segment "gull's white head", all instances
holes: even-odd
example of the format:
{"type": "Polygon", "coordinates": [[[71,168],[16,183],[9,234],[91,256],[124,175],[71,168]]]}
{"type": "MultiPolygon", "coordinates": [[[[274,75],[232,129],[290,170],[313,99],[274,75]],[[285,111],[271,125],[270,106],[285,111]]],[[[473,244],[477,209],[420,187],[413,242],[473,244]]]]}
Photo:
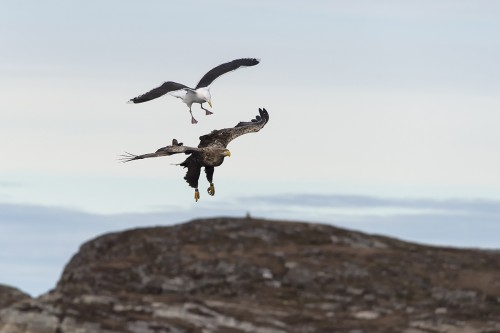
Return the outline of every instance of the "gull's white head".
{"type": "Polygon", "coordinates": [[[206,102],[212,107],[211,95],[209,89],[202,89],[199,93],[206,102]]]}

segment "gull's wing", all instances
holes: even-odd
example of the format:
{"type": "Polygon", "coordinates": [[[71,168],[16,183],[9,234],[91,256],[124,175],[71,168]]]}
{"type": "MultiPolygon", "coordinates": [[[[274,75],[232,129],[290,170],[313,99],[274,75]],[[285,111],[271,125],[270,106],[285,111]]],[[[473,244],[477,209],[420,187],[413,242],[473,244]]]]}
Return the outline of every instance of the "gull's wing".
{"type": "Polygon", "coordinates": [[[154,153],[149,153],[141,155],[137,155],[131,154],[127,152],[119,157],[122,162],[127,162],[140,159],[155,157],[167,156],[180,153],[190,154],[194,152],[200,151],[202,149],[185,146],[176,142],[178,141],[174,139],[172,145],[167,146],[159,149],[154,153]]]}
{"type": "Polygon", "coordinates": [[[259,108],[259,115],[256,116],[256,118],[248,122],[242,122],[238,123],[235,127],[212,131],[210,134],[204,135],[200,137],[200,143],[198,146],[199,148],[212,147],[216,147],[225,148],[231,141],[240,136],[249,133],[253,132],[257,132],[264,127],[267,123],[269,119],[269,115],[265,108],[261,109],[259,108]]]}
{"type": "Polygon", "coordinates": [[[241,59],[237,59],[220,65],[212,69],[203,76],[197,85],[195,89],[202,87],[207,87],[216,79],[220,76],[229,72],[237,69],[241,67],[245,67],[257,65],[261,61],[254,58],[243,58],[241,59]]]}
{"type": "Polygon", "coordinates": [[[164,95],[169,92],[184,89],[192,89],[180,83],[171,81],[167,81],[160,86],[149,91],[141,95],[130,100],[128,103],[140,103],[152,100],[164,95]]]}

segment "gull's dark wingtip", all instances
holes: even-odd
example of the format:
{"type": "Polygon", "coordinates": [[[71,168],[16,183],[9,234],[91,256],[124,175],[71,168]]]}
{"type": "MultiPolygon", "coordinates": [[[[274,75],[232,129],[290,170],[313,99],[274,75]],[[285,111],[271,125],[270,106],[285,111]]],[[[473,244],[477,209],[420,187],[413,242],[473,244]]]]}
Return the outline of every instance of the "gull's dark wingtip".
{"type": "Polygon", "coordinates": [[[259,58],[244,58],[240,59],[234,60],[234,62],[238,62],[240,65],[241,66],[254,66],[260,63],[261,59],[259,58]]]}

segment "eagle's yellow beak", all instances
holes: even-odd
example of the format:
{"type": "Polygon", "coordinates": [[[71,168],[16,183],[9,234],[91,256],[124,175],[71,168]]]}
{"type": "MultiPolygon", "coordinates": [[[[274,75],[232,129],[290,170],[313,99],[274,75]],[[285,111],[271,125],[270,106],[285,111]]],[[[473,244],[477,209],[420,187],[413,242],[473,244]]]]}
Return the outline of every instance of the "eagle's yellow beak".
{"type": "Polygon", "coordinates": [[[208,100],[207,102],[212,109],[212,105],[211,100],[208,100]]]}
{"type": "Polygon", "coordinates": [[[228,150],[225,151],[225,156],[230,157],[231,156],[231,152],[228,150]]]}

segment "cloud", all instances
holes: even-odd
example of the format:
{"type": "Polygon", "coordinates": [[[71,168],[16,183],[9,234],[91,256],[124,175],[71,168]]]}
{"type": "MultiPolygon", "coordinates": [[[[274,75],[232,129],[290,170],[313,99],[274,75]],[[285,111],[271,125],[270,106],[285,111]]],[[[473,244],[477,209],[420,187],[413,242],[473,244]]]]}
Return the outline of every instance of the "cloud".
{"type": "Polygon", "coordinates": [[[500,201],[481,199],[444,199],[440,200],[436,199],[417,199],[385,198],[361,195],[336,195],[284,194],[285,195],[261,196],[257,196],[242,198],[243,202],[254,204],[265,204],[280,207],[284,206],[288,207],[309,208],[327,208],[331,209],[338,208],[369,209],[379,208],[390,209],[407,209],[416,212],[424,213],[429,211],[456,214],[475,214],[500,216],[500,201]]]}
{"type": "Polygon", "coordinates": [[[18,187],[22,186],[22,184],[18,182],[6,181],[0,181],[0,187],[3,188],[7,188],[18,187]]]}
{"type": "MultiPolygon", "coordinates": [[[[22,185],[21,183],[10,181],[0,181],[0,190],[12,190],[10,189],[21,187],[22,185]]],[[[9,193],[0,193],[0,199],[7,199],[11,197],[9,193]]]]}

